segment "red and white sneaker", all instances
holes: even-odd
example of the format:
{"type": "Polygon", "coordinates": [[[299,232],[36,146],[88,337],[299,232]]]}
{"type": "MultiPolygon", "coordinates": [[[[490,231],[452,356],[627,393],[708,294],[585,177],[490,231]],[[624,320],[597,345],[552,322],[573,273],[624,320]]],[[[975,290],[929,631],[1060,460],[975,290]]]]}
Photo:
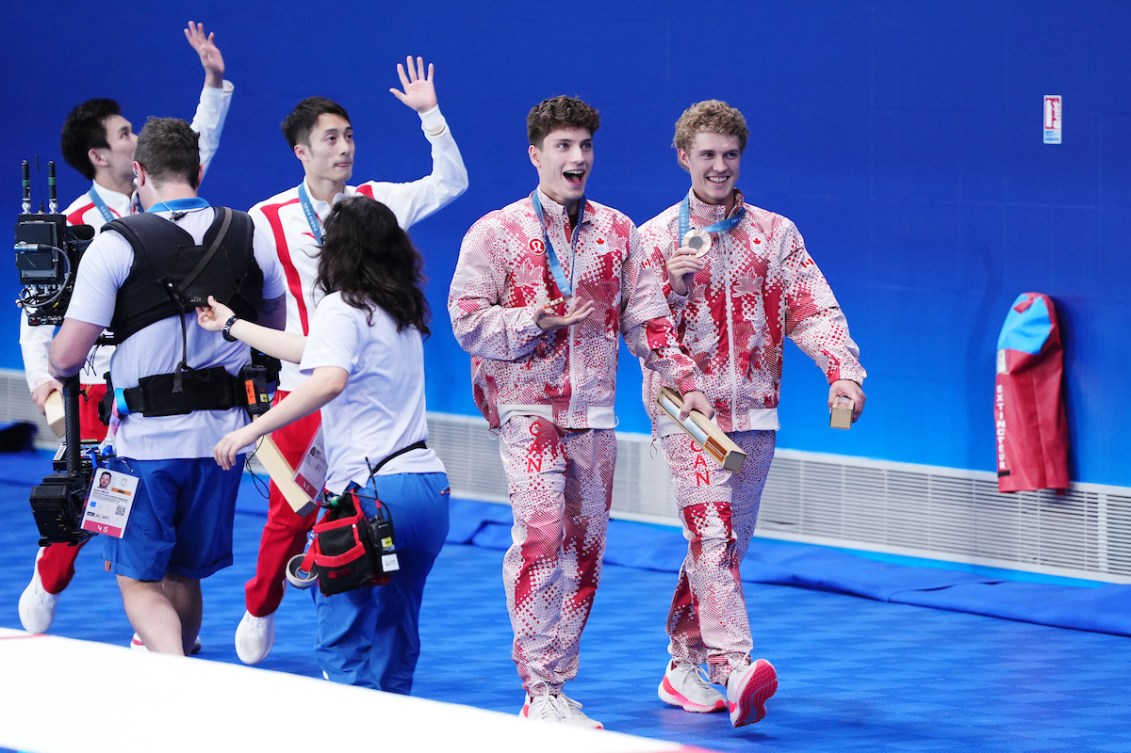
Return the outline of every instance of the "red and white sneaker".
{"type": "Polygon", "coordinates": [[[776,693],[778,686],[777,673],[771,663],[763,659],[758,659],[743,670],[732,672],[727,682],[727,700],[732,726],[738,727],[758,722],[766,715],[765,702],[776,693]]]}
{"type": "Polygon", "coordinates": [[[698,713],[709,713],[723,710],[727,708],[726,700],[720,692],[710,684],[701,666],[688,663],[680,663],[673,659],[669,664],[658,689],[658,697],[666,703],[680,707],[689,712],[698,713]]]}

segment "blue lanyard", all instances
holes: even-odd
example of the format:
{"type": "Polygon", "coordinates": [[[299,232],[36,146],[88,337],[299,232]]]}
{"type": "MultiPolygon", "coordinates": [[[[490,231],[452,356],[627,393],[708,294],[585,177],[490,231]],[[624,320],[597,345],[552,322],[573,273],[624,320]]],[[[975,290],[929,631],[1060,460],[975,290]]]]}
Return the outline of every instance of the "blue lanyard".
{"type": "Polygon", "coordinates": [[[149,207],[146,212],[158,212],[165,211],[174,213],[179,212],[183,213],[189,211],[207,208],[211,206],[208,201],[200,197],[188,197],[160,202],[149,207]]]}
{"type": "Polygon", "coordinates": [[[88,196],[94,205],[99,210],[105,222],[109,222],[115,219],[116,215],[111,211],[94,187],[88,191],[88,196]]]}
{"type": "Polygon", "coordinates": [[[578,221],[573,230],[571,241],[571,249],[572,261],[570,278],[567,282],[556,253],[549,238],[543,210],[537,190],[531,193],[531,200],[542,230],[545,244],[548,263],[556,284],[565,297],[572,296],[573,282],[578,264],[577,265],[576,251],[583,221],[585,202],[584,196],[580,198],[578,213],[578,221]]]}
{"type": "Polygon", "coordinates": [[[315,212],[309,196],[305,188],[305,182],[298,187],[298,194],[302,208],[315,240],[319,246],[322,242],[322,228],[321,223],[315,212]]]}
{"type": "MultiPolygon", "coordinates": [[[[731,216],[702,229],[709,233],[723,233],[728,232],[738,225],[745,213],[744,203],[739,203],[736,212],[731,216]]],[[[690,228],[690,200],[691,190],[680,203],[679,218],[679,243],[682,244],[684,238],[690,228]]]]}

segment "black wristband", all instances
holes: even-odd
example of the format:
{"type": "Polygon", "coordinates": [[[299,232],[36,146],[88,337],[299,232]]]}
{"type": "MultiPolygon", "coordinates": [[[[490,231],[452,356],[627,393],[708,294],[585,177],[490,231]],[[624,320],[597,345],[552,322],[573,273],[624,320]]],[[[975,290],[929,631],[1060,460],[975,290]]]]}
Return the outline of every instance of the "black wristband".
{"type": "Polygon", "coordinates": [[[238,316],[232,315],[226,322],[222,330],[222,336],[225,341],[232,342],[236,342],[237,338],[233,337],[230,332],[234,324],[239,320],[238,316]]]}

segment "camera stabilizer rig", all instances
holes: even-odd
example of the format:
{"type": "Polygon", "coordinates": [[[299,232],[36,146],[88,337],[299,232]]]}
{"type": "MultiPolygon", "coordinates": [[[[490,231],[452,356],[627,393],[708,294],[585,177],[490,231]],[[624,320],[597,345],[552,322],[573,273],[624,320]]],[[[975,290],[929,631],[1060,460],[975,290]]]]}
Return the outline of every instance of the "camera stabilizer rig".
{"type": "Polygon", "coordinates": [[[85,452],[80,437],[78,396],[79,382],[77,375],[62,380],[65,423],[65,439],[53,461],[55,472],[45,477],[41,483],[32,488],[29,500],[40,536],[39,545],[43,546],[52,543],[82,544],[92,535],[81,528],[84,505],[94,469],[94,463],[90,452],[85,452]]]}
{"type": "MultiPolygon", "coordinates": [[[[23,161],[23,209],[15,227],[15,259],[22,287],[16,304],[27,312],[29,324],[37,326],[55,326],[61,324],[72,294],[75,276],[82,255],[94,235],[94,229],[89,225],[68,226],[64,215],[58,213],[54,162],[48,162],[49,209],[32,214],[29,164],[23,161]]],[[[93,453],[84,452],[79,421],[79,379],[75,376],[62,380],[65,438],[53,461],[54,472],[31,490],[30,503],[41,537],[38,544],[58,543],[81,544],[91,535],[81,528],[83,508],[94,467],[93,453]]]]}
{"type": "Polygon", "coordinates": [[[23,161],[23,193],[22,210],[15,227],[15,259],[22,287],[16,305],[26,311],[30,325],[61,325],[73,289],[75,274],[80,258],[95,233],[94,228],[88,225],[68,226],[64,215],[58,213],[54,162],[48,162],[49,208],[45,213],[41,204],[39,213],[31,213],[31,193],[28,161],[23,161]]]}

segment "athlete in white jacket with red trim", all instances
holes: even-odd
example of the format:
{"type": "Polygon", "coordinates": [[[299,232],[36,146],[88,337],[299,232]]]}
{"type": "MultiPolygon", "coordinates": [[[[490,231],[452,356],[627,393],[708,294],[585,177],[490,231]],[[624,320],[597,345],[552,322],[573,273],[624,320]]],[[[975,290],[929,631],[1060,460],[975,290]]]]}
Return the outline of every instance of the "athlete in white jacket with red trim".
{"type": "MultiPolygon", "coordinates": [[[[433,173],[411,183],[367,182],[357,186],[347,185],[352,175],[355,149],[352,126],[346,110],[328,98],[314,97],[301,101],[282,123],[283,134],[304,168],[304,182],[253,206],[250,211],[257,230],[272,238],[287,280],[287,331],[307,336],[314,305],[314,291],[323,218],[339,198],[362,194],[389,206],[404,230],[460,197],[468,185],[468,175],[457,146],[438,106],[431,63],[426,70],[422,58],[409,58],[397,67],[403,90],[389,89],[400,101],[419,113],[424,134],[432,148],[433,173]]],[[[260,542],[256,573],[245,585],[245,614],[236,631],[236,653],[244,663],[255,664],[266,656],[274,642],[274,613],[282,600],[286,561],[302,551],[316,515],[297,516],[273,483],[270,489],[268,518],[260,542]]],[[[316,412],[272,433],[272,437],[292,467],[297,465],[318,433],[321,416],[316,412]]],[[[276,403],[305,380],[295,364],[283,362],[276,403]]]]}

